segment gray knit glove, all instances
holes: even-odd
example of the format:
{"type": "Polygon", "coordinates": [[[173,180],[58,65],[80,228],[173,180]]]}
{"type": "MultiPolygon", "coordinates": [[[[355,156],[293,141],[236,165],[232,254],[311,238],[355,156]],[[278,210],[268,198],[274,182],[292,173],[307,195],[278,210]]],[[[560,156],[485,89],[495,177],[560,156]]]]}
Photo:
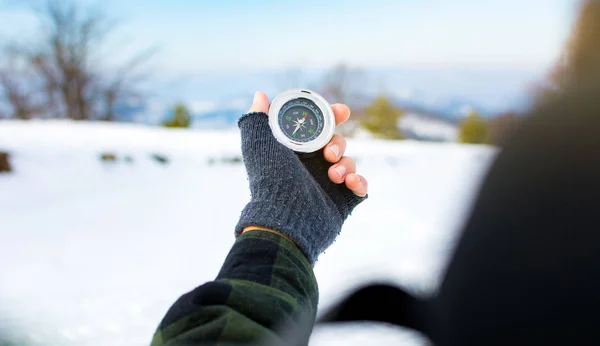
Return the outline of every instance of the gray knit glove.
{"type": "Polygon", "coordinates": [[[273,135],[268,123],[268,116],[264,113],[250,113],[243,116],[238,123],[241,133],[242,151],[243,159],[247,171],[251,194],[251,200],[243,210],[235,231],[238,237],[246,226],[254,225],[272,229],[286,235],[297,244],[307,257],[311,264],[315,263],[319,255],[331,245],[341,230],[342,224],[355,207],[365,199],[357,196],[343,184],[335,184],[328,178],[328,169],[332,164],[325,160],[321,151],[310,157],[300,156],[277,141],[273,135]]]}

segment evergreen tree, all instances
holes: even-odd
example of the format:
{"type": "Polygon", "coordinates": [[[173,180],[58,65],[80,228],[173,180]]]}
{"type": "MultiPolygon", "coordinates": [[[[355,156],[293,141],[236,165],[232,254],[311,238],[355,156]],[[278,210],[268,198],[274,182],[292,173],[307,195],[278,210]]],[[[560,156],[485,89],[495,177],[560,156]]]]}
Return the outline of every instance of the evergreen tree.
{"type": "Polygon", "coordinates": [[[377,137],[387,139],[402,139],[403,137],[401,132],[398,128],[398,121],[402,115],[402,110],[391,104],[387,97],[383,96],[379,96],[368,106],[364,109],[364,116],[361,120],[361,126],[373,134],[377,137]]]}
{"type": "Polygon", "coordinates": [[[458,139],[460,143],[477,144],[484,144],[489,143],[489,131],[487,123],[477,112],[473,112],[468,116],[466,117],[461,124],[459,130],[458,139]]]}
{"type": "Polygon", "coordinates": [[[164,127],[181,128],[187,128],[190,126],[191,120],[190,114],[187,108],[182,104],[177,104],[174,109],[174,113],[173,118],[163,123],[164,127]]]}

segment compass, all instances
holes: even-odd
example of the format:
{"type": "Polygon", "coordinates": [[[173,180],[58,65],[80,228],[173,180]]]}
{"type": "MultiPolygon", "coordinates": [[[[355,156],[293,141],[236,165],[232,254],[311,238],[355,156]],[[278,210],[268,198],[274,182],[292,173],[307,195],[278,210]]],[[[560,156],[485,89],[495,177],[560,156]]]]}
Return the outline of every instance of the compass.
{"type": "Polygon", "coordinates": [[[275,97],[270,107],[269,114],[269,124],[274,135],[278,141],[287,147],[297,152],[308,153],[314,152],[322,148],[329,142],[333,135],[335,130],[335,118],[330,105],[323,97],[313,91],[300,89],[291,89],[283,92],[275,97]]]}

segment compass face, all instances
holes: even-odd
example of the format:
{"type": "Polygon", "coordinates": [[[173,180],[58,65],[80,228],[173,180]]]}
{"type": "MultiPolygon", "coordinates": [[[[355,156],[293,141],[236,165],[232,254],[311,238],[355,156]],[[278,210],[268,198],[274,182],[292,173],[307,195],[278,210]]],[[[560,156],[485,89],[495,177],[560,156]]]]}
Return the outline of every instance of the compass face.
{"type": "Polygon", "coordinates": [[[313,101],[305,98],[297,98],[289,101],[284,104],[278,114],[278,123],[280,128],[287,137],[293,141],[304,143],[309,142],[317,138],[323,130],[324,122],[323,113],[313,101]]]}

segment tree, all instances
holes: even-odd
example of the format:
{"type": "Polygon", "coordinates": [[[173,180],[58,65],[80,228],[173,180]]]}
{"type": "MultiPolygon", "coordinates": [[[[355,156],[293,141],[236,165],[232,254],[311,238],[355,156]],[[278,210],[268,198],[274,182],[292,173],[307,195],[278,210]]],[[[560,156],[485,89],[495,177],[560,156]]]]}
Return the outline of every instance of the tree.
{"type": "Polygon", "coordinates": [[[398,108],[391,104],[387,97],[383,96],[379,96],[369,105],[364,110],[364,117],[361,118],[361,126],[379,138],[392,139],[402,139],[403,137],[401,132],[398,127],[398,122],[403,112],[398,108]]]}
{"type": "Polygon", "coordinates": [[[191,122],[190,112],[188,110],[183,104],[177,104],[174,109],[173,115],[171,119],[163,123],[163,126],[167,127],[176,128],[187,128],[190,126],[191,122]]]}
{"type": "Polygon", "coordinates": [[[460,143],[477,144],[485,144],[489,143],[489,130],[486,121],[475,111],[470,114],[461,122],[459,130],[458,139],[460,143]]]}
{"type": "Polygon", "coordinates": [[[336,131],[344,136],[351,137],[359,126],[359,121],[362,114],[361,110],[364,106],[365,100],[360,88],[364,85],[364,73],[358,68],[354,68],[342,63],[340,63],[327,70],[319,80],[310,82],[308,78],[309,73],[303,68],[301,64],[294,66],[290,66],[277,75],[274,81],[278,89],[302,88],[306,86],[310,89],[314,90],[326,98],[329,103],[343,103],[349,106],[352,110],[352,117],[342,125],[336,127],[336,131]]]}
{"type": "Polygon", "coordinates": [[[31,72],[27,67],[21,56],[22,52],[21,48],[14,45],[7,45],[1,49],[1,55],[5,58],[4,63],[0,68],[0,97],[5,99],[9,109],[9,118],[28,120],[38,115],[44,111],[44,108],[35,100],[38,95],[31,87],[28,87],[29,81],[33,79],[31,72]]]}
{"type": "MultiPolygon", "coordinates": [[[[315,89],[327,99],[331,103],[344,103],[354,110],[358,110],[364,106],[363,94],[361,92],[361,86],[363,85],[364,73],[358,68],[353,68],[343,64],[338,64],[326,72],[321,82],[315,89]]],[[[351,137],[359,126],[361,113],[353,110],[351,119],[337,128],[337,132],[345,136],[351,137]]]]}
{"type": "Polygon", "coordinates": [[[338,64],[326,72],[322,82],[321,89],[322,89],[321,93],[331,101],[338,103],[347,103],[352,102],[356,92],[355,88],[356,80],[359,76],[361,72],[356,68],[352,68],[344,64],[338,64]]]}
{"type": "Polygon", "coordinates": [[[4,98],[12,105],[15,116],[20,116],[24,99],[23,95],[42,94],[37,99],[39,105],[47,117],[64,117],[76,120],[114,120],[116,105],[131,96],[140,96],[135,90],[140,78],[139,67],[151,57],[153,50],[142,51],[120,67],[110,69],[103,66],[99,62],[106,60],[104,43],[116,27],[102,12],[76,4],[75,0],[43,0],[43,6],[38,10],[41,28],[38,38],[41,41],[21,43],[17,60],[26,66],[25,70],[35,72],[35,78],[19,76],[14,69],[4,69],[0,83],[4,98]],[[22,84],[22,88],[15,88],[16,81],[22,84]]]}

